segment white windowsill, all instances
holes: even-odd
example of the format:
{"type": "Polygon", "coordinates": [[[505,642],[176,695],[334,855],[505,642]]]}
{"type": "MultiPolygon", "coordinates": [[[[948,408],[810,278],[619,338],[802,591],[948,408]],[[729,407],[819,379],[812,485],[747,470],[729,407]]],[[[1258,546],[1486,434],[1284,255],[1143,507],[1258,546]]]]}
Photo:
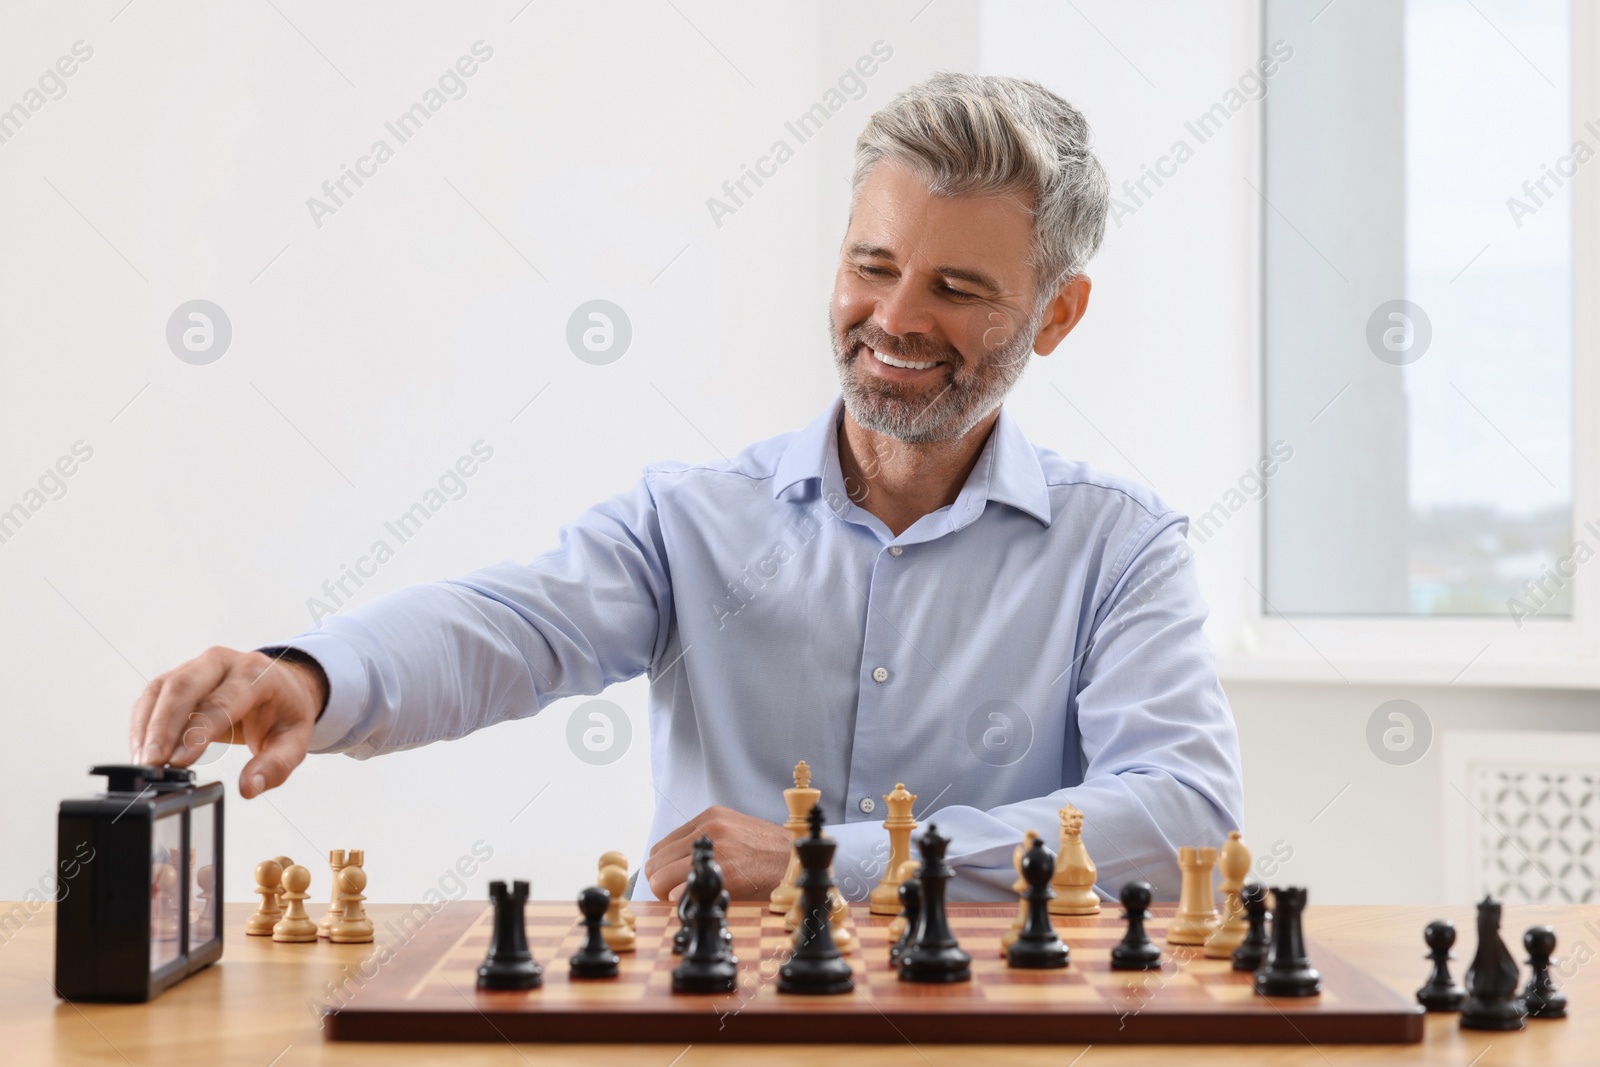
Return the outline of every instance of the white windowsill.
{"type": "Polygon", "coordinates": [[[1235,653],[1218,655],[1218,672],[1222,682],[1269,682],[1326,684],[1369,684],[1586,690],[1600,690],[1600,660],[1480,660],[1464,669],[1459,659],[1446,661],[1363,659],[1336,659],[1336,668],[1318,656],[1309,657],[1235,653]]]}

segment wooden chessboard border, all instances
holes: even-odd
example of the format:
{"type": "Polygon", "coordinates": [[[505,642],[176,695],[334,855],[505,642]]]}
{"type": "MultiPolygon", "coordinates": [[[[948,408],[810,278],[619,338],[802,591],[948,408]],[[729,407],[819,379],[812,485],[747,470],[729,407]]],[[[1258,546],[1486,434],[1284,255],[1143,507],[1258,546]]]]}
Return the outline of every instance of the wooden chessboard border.
{"type": "MultiPolygon", "coordinates": [[[[1424,1036],[1421,1007],[1312,940],[1308,948],[1325,981],[1322,998],[1259,998],[1221,961],[1202,960],[1194,950],[1165,948],[1178,972],[1111,972],[1107,954],[1123,928],[1116,908],[1090,919],[1059,919],[1057,928],[1072,947],[1073,961],[1065,971],[1007,972],[993,941],[1016,911],[1011,904],[951,904],[951,924],[974,960],[974,982],[945,987],[900,983],[886,963],[886,917],[871,916],[864,905],[852,905],[851,920],[861,944],[849,958],[858,971],[858,990],[840,997],[778,995],[771,960],[785,945],[778,919],[753,904],[737,904],[730,915],[742,975],[755,974],[754,992],[697,996],[670,993],[672,907],[656,902],[638,902],[640,949],[621,978],[592,983],[573,1001],[564,957],[579,943],[578,912],[572,904],[529,902],[529,943],[545,971],[545,989],[512,993],[479,992],[470,981],[471,956],[482,957],[492,906],[464,900],[442,908],[343,1008],[327,1013],[325,1032],[332,1041],[492,1041],[583,1043],[1173,1043],[1282,1044],[1416,1043],[1424,1036]],[[1057,993],[1038,997],[1032,990],[1052,987],[1057,993]]],[[[1150,932],[1158,941],[1174,909],[1169,905],[1152,908],[1150,932]]]]}

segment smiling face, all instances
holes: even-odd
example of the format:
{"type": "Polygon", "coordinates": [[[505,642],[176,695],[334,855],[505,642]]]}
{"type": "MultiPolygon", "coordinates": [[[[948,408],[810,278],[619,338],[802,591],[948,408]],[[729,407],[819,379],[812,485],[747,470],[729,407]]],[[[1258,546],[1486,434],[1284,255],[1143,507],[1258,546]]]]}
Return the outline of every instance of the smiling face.
{"type": "Polygon", "coordinates": [[[912,170],[885,159],[863,181],[842,250],[830,312],[831,338],[847,411],[864,428],[914,444],[960,438],[993,413],[1023,372],[1045,309],[1035,313],[1035,272],[1027,262],[1033,239],[1033,219],[1021,204],[1009,197],[955,197],[934,195],[912,170]]]}

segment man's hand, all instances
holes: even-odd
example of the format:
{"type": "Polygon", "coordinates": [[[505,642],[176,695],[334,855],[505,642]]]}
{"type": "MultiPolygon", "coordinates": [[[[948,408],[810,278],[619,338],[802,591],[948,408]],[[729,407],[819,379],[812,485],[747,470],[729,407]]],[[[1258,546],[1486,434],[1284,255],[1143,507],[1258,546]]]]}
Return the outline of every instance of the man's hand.
{"type": "Polygon", "coordinates": [[[712,806],[655,843],[643,871],[656,898],[675,902],[682,893],[691,862],[693,841],[703,833],[716,844],[716,860],[725,876],[725,887],[733,901],[764,899],[780,884],[787,869],[793,841],[789,831],[778,825],[720,806],[712,806]]]}
{"type": "Polygon", "coordinates": [[[327,680],[321,669],[301,662],[270,658],[265,654],[215,647],[151,681],[132,707],[129,750],[136,763],[188,766],[212,743],[246,743],[253,754],[240,776],[240,794],[248,799],[283,783],[305,756],[313,728],[327,697],[327,680]]]}

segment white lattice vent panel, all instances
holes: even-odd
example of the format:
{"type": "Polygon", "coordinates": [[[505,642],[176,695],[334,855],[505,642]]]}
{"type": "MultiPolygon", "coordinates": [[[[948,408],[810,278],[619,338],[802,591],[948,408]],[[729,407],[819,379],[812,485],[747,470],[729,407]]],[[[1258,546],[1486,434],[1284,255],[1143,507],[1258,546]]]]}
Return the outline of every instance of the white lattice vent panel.
{"type": "Polygon", "coordinates": [[[1596,857],[1596,772],[1578,769],[1535,769],[1502,764],[1475,764],[1470,767],[1468,796],[1484,817],[1478,820],[1469,848],[1469,870],[1478,884],[1474,897],[1481,891],[1509,903],[1548,902],[1589,903],[1597,898],[1596,857]]]}
{"type": "Polygon", "coordinates": [[[1447,731],[1443,739],[1446,887],[1448,900],[1464,902],[1490,895],[1509,904],[1600,902],[1600,734],[1447,731]]]}

